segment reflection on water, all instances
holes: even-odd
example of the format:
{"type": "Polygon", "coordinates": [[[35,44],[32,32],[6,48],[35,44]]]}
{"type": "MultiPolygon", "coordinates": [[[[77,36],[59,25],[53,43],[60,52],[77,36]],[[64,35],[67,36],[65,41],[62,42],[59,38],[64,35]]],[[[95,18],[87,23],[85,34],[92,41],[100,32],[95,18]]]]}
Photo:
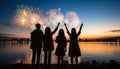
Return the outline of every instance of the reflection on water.
{"type": "Polygon", "coordinates": [[[92,60],[96,60],[100,62],[104,61],[107,62],[112,59],[113,59],[120,63],[120,47],[119,43],[115,42],[86,42],[82,43],[83,42],[80,43],[81,47],[80,45],[82,53],[81,60],[84,61],[92,60]]]}
{"type": "MultiPolygon", "coordinates": [[[[79,57],[79,62],[84,62],[93,60],[97,60],[99,62],[103,62],[101,61],[107,62],[111,59],[113,59],[120,63],[120,43],[116,42],[79,42],[80,47],[82,55],[83,56],[79,57]]],[[[30,46],[30,42],[22,41],[24,42],[10,41],[3,41],[5,42],[0,42],[0,64],[7,64],[18,63],[22,61],[23,61],[23,63],[27,64],[31,64],[31,56],[32,58],[31,49],[28,47],[30,46]]],[[[54,54],[55,50],[52,53],[52,58],[51,63],[53,64],[57,63],[57,58],[54,54]]],[[[67,44],[67,48],[66,57],[65,55],[64,60],[67,60],[69,63],[69,59],[70,60],[68,56],[69,42],[67,44]]],[[[44,61],[44,53],[42,50],[41,55],[41,59],[40,63],[42,63],[43,65],[44,61]]],[[[56,49],[57,44],[54,42],[55,49],[56,49]]]]}

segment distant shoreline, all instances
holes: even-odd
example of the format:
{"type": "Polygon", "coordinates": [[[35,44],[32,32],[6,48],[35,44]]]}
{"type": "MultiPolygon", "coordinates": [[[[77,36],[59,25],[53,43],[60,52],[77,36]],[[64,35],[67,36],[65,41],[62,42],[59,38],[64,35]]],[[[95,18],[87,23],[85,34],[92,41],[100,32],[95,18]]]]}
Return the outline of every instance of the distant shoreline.
{"type": "MultiPolygon", "coordinates": [[[[105,40],[78,40],[78,42],[116,42],[120,43],[120,41],[113,40],[109,41],[105,40]]],[[[31,40],[0,40],[0,42],[12,41],[21,42],[31,42],[31,40]]],[[[67,42],[70,42],[70,40],[67,40],[67,42]]],[[[54,41],[55,41],[55,40],[54,39],[54,41]]]]}
{"type": "MultiPolygon", "coordinates": [[[[90,39],[86,38],[83,39],[79,38],[78,41],[85,42],[120,42],[120,36],[116,36],[118,37],[110,37],[98,38],[94,38],[90,39]]],[[[18,38],[6,37],[2,37],[1,36],[0,41],[30,41],[30,38],[18,38]]],[[[69,42],[71,40],[68,39],[67,41],[69,42]]]]}

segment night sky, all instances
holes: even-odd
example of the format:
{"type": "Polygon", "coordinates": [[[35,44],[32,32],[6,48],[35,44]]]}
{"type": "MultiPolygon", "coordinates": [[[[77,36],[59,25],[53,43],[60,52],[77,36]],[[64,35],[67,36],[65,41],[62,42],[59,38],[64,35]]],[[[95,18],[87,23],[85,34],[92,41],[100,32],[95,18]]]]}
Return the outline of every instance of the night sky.
{"type": "Polygon", "coordinates": [[[103,37],[110,36],[120,36],[120,0],[0,0],[0,35],[14,36],[21,37],[29,37],[29,32],[30,34],[31,30],[26,28],[14,25],[13,20],[12,22],[16,10],[18,5],[26,5],[26,6],[38,8],[42,10],[43,14],[45,14],[48,10],[52,9],[56,9],[60,8],[62,13],[63,13],[65,16],[67,12],[71,11],[76,12],[80,19],[83,23],[84,24],[83,27],[81,35],[82,38],[91,38],[105,36],[103,37]]]}

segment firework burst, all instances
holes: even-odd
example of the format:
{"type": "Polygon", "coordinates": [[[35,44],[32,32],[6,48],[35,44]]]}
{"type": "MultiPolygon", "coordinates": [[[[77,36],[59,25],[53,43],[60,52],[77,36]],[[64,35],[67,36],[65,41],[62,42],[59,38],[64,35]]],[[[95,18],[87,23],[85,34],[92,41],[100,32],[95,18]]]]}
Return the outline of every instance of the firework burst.
{"type": "Polygon", "coordinates": [[[43,22],[43,16],[40,10],[39,9],[38,7],[36,10],[36,8],[24,6],[18,6],[17,8],[16,15],[14,17],[14,22],[16,25],[23,26],[31,28],[34,28],[34,25],[37,23],[43,24],[44,20],[43,22]]]}
{"type": "MultiPolygon", "coordinates": [[[[22,5],[23,6],[18,6],[15,14],[13,20],[14,18],[14,23],[19,26],[26,27],[32,29],[36,28],[35,27],[34,25],[37,23],[40,23],[42,26],[43,31],[47,25],[48,26],[52,28],[50,29],[54,29],[54,26],[55,28],[58,22],[63,23],[67,23],[68,27],[76,27],[81,23],[80,20],[79,16],[74,12],[67,12],[66,16],[63,15],[61,11],[61,8],[55,9],[51,9],[46,12],[47,13],[42,14],[41,10],[39,8],[35,8],[22,5]]],[[[62,26],[65,24],[61,24],[62,26]]]]}

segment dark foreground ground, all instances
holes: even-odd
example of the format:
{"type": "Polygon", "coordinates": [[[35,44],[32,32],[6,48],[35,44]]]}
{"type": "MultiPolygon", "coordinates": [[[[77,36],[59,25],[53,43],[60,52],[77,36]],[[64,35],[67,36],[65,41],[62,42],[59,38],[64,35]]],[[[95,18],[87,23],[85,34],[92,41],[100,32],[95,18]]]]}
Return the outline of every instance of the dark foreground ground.
{"type": "MultiPolygon", "coordinates": [[[[111,60],[107,63],[102,62],[104,63],[98,63],[94,60],[90,62],[81,62],[81,63],[77,65],[73,65],[73,68],[72,65],[68,64],[68,62],[64,62],[64,64],[63,69],[120,69],[120,63],[119,65],[116,61],[112,60],[111,60]]],[[[0,69],[31,69],[31,64],[17,63],[19,64],[0,64],[0,69]]],[[[56,64],[51,64],[50,69],[58,69],[58,65],[56,64]]],[[[40,64],[39,67],[39,69],[44,69],[44,65],[42,64],[40,64]]]]}
{"type": "MultiPolygon", "coordinates": [[[[119,65],[114,64],[116,65],[110,64],[81,64],[77,65],[74,65],[74,69],[120,69],[120,65],[118,64],[119,65]]],[[[31,65],[25,64],[11,64],[7,65],[8,64],[4,65],[0,65],[0,69],[31,69],[31,65]]],[[[63,69],[72,69],[72,66],[67,64],[66,66],[65,64],[63,69]]],[[[57,65],[55,64],[53,65],[51,65],[50,69],[58,69],[57,65]]],[[[44,69],[42,64],[41,66],[40,64],[40,68],[38,69],[44,69]]]]}

